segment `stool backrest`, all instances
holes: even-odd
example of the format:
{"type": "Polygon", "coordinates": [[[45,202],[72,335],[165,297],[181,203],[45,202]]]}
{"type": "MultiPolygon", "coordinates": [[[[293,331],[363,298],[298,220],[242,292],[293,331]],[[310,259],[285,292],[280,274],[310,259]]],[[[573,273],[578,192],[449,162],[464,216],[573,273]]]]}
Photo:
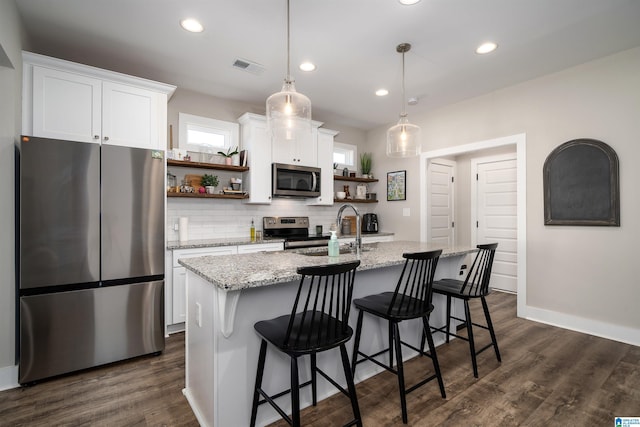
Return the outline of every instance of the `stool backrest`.
{"type": "Polygon", "coordinates": [[[461,294],[465,294],[475,296],[483,296],[488,294],[489,290],[489,284],[495,252],[498,245],[496,242],[491,244],[483,244],[477,245],[478,251],[471,267],[465,279],[464,284],[461,290],[461,294]]]}
{"type": "Polygon", "coordinates": [[[315,346],[310,340],[343,336],[349,331],[348,322],[356,268],[360,265],[360,260],[319,266],[302,267],[297,269],[298,274],[302,275],[292,310],[284,344],[295,347],[302,346],[315,346]]]}
{"type": "Polygon", "coordinates": [[[389,307],[389,314],[399,315],[418,312],[427,313],[431,310],[432,288],[436,267],[442,250],[413,253],[406,253],[402,255],[405,259],[405,263],[394,293],[392,301],[389,307]]]}

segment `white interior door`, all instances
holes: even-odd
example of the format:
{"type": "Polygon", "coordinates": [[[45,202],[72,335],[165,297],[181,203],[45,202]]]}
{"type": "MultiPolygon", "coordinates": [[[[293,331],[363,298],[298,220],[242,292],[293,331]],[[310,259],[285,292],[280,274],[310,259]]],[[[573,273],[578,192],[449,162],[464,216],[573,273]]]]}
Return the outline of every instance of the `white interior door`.
{"type": "Polygon", "coordinates": [[[517,172],[515,154],[490,158],[476,159],[472,160],[472,172],[476,185],[472,192],[476,197],[475,208],[475,215],[472,214],[472,230],[475,230],[475,244],[498,242],[498,246],[494,260],[491,281],[491,287],[512,292],[517,292],[517,172]]]}
{"type": "Polygon", "coordinates": [[[435,159],[430,162],[428,169],[428,183],[427,208],[428,228],[427,241],[433,243],[449,246],[453,246],[455,241],[454,230],[454,186],[455,162],[441,159],[435,159]]]}

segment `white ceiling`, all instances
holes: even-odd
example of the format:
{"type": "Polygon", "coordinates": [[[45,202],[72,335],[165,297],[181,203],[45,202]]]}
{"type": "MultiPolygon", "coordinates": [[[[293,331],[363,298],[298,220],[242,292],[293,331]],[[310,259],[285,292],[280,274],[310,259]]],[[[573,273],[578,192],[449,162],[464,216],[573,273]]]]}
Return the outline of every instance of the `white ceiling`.
{"type": "MultiPolygon", "coordinates": [[[[395,122],[401,109],[401,56],[395,49],[397,44],[408,41],[413,47],[406,55],[406,97],[419,96],[418,105],[406,107],[410,115],[478,95],[640,45],[640,0],[423,0],[415,6],[403,6],[396,0],[291,0],[291,39],[292,72],[298,91],[311,98],[314,119],[331,121],[366,129],[395,122]],[[494,53],[482,56],[473,53],[478,44],[488,39],[497,42],[500,46],[494,53]],[[307,74],[296,68],[302,60],[311,60],[318,66],[316,71],[307,74]],[[391,92],[384,98],[376,97],[373,92],[383,86],[391,92]]],[[[26,48],[31,51],[168,83],[199,92],[261,105],[271,93],[279,91],[286,72],[286,0],[16,0],[28,36],[26,48]],[[260,76],[231,67],[236,58],[253,61],[266,68],[260,76]],[[199,34],[187,33],[178,24],[184,17],[195,17],[203,23],[205,31],[199,34]]]]}

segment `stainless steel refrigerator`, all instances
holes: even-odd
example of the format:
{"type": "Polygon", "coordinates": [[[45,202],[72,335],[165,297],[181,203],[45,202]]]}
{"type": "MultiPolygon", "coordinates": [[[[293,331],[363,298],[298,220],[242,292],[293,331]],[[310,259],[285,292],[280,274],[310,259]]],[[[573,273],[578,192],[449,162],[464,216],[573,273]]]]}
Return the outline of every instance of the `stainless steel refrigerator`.
{"type": "Polygon", "coordinates": [[[19,382],[23,384],[66,373],[146,354],[161,352],[164,348],[164,152],[132,148],[30,137],[22,137],[19,153],[19,234],[18,238],[19,382]]]}

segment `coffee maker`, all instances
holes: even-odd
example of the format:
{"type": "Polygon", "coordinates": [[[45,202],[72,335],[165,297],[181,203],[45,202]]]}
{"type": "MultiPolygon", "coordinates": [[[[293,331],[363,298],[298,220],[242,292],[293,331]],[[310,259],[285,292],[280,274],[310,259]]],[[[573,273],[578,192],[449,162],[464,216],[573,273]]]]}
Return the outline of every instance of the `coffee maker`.
{"type": "Polygon", "coordinates": [[[379,231],[378,220],[376,213],[364,213],[362,220],[362,231],[364,232],[375,233],[379,231]]]}

